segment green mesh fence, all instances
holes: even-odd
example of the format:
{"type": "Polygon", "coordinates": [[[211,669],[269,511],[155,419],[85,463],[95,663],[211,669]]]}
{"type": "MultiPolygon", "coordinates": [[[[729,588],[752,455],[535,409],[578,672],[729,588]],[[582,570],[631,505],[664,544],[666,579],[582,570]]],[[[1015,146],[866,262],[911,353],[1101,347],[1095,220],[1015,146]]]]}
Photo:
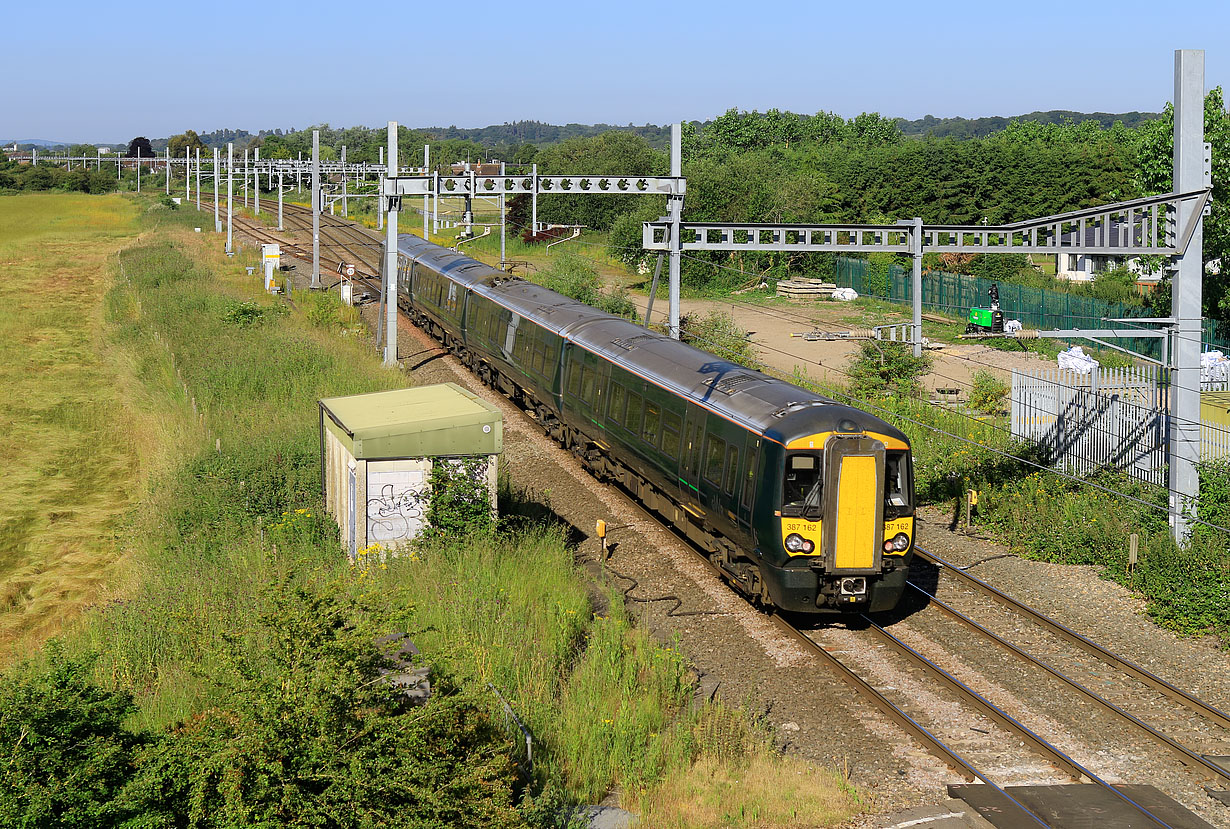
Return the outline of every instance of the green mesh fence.
{"type": "MultiPolygon", "coordinates": [[[[1006,319],[1018,319],[1025,328],[1045,329],[1068,328],[1104,328],[1108,319],[1146,316],[1148,311],[1138,306],[1110,302],[1061,292],[999,281],[1000,303],[1006,319]]],[[[990,307],[988,291],[993,281],[978,277],[924,269],[922,283],[924,308],[965,320],[971,307],[990,307]]],[[[837,257],[836,282],[840,287],[851,287],[860,294],[908,304],[912,302],[912,286],[909,272],[897,265],[877,268],[866,260],[837,257]]],[[[1230,325],[1206,319],[1204,323],[1204,343],[1206,347],[1230,352],[1230,325]]],[[[1156,338],[1133,338],[1114,341],[1116,345],[1157,358],[1161,356],[1161,346],[1156,338]]]]}

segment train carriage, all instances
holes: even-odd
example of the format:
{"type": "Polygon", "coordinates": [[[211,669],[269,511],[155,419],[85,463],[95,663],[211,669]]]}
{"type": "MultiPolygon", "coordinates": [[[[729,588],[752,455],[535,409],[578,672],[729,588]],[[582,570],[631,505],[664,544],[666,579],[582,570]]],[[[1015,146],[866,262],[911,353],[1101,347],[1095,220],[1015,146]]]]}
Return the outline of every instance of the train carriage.
{"type": "Polygon", "coordinates": [[[616,481],[706,550],[732,583],[756,601],[794,612],[873,611],[893,608],[903,591],[914,540],[913,485],[908,439],[900,431],[872,415],[714,356],[412,236],[402,236],[398,302],[484,380],[518,400],[536,416],[545,430],[571,449],[598,475],[616,481]]]}

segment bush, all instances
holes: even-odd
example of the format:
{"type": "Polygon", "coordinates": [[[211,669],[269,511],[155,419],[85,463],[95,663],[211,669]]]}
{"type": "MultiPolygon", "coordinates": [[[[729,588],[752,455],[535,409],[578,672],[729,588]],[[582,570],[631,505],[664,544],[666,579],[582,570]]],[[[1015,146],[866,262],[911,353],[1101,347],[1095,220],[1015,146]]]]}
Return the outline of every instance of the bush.
{"type": "Polygon", "coordinates": [[[756,354],[748,332],[740,327],[730,314],[714,310],[703,316],[695,314],[686,314],[680,319],[681,339],[723,359],[758,370],[763,367],[756,354]]]}
{"type": "Polygon", "coordinates": [[[933,362],[932,357],[925,353],[920,357],[913,357],[911,345],[895,342],[870,340],[862,343],[859,353],[847,370],[852,380],[851,389],[854,394],[863,397],[872,397],[887,394],[908,398],[919,398],[923,396],[923,387],[919,379],[930,370],[933,362]]]}
{"type": "Polygon", "coordinates": [[[626,290],[621,288],[612,294],[603,293],[600,275],[593,265],[572,251],[564,251],[553,256],[552,264],[540,273],[539,280],[544,287],[611,314],[624,317],[635,321],[637,317],[636,310],[626,290]]]}
{"type": "Polygon", "coordinates": [[[1130,303],[1140,302],[1140,296],[1136,288],[1136,274],[1126,267],[1119,266],[1105,271],[1096,275],[1089,289],[1090,295],[1097,299],[1107,302],[1130,303]]]}
{"type": "Polygon", "coordinates": [[[140,769],[128,793],[129,804],[145,825],[246,826],[300,825],[328,827],[395,826],[506,827],[522,824],[513,800],[514,774],[506,738],[481,704],[436,678],[436,691],[425,705],[417,708],[383,676],[394,667],[377,643],[387,631],[370,627],[371,610],[336,585],[295,587],[288,579],[272,588],[271,610],[261,619],[268,645],[255,656],[233,640],[228,667],[219,680],[222,707],[210,709],[172,730],[163,741],[141,757],[140,769]]]}
{"type": "Polygon", "coordinates": [[[120,811],[115,799],[130,774],[133,756],[144,738],[124,730],[124,720],[136,709],[130,694],[101,689],[90,680],[92,658],[67,659],[53,642],[47,649],[44,665],[26,664],[0,682],[0,737],[6,756],[0,766],[0,826],[98,827],[117,824],[120,811]]]}
{"type": "Polygon", "coordinates": [[[1003,404],[1010,392],[1009,386],[989,371],[980,369],[974,373],[969,398],[970,407],[986,414],[998,414],[1003,412],[1003,404]]]}
{"type": "Polygon", "coordinates": [[[330,291],[303,291],[295,293],[296,301],[304,307],[307,319],[316,327],[330,329],[352,330],[360,325],[360,318],[357,310],[353,307],[342,303],[339,295],[330,291]]]}
{"type": "Polygon", "coordinates": [[[441,459],[433,463],[429,483],[431,496],[426,516],[428,526],[425,535],[435,538],[454,538],[489,532],[495,528],[495,516],[487,484],[488,460],[483,456],[451,459],[441,459]]]}

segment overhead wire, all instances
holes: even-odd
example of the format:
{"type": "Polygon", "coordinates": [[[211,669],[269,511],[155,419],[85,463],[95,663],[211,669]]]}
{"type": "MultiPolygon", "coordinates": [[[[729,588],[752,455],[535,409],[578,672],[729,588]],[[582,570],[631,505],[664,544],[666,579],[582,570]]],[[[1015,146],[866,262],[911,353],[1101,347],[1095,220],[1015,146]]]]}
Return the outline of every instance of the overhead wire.
{"type": "MultiPolygon", "coordinates": [[[[719,302],[735,305],[742,305],[781,319],[794,319],[798,321],[806,321],[814,326],[820,324],[803,317],[799,317],[788,312],[777,313],[765,306],[743,300],[736,300],[732,298],[722,298],[719,302]]],[[[761,347],[801,361],[805,364],[812,362],[810,358],[761,343],[756,344],[761,347]]],[[[972,383],[932,370],[931,375],[947,380],[972,391],[972,383]]],[[[1095,466],[1102,466],[1105,464],[1095,459],[1086,457],[1069,452],[1073,457],[1095,466]]],[[[1194,421],[1188,418],[1179,418],[1173,415],[1168,415],[1179,422],[1197,426],[1202,425],[1199,421],[1194,421]]],[[[1011,431],[995,424],[979,420],[979,422],[1011,435],[1011,431]]],[[[835,367],[835,366],[821,366],[827,370],[832,371],[850,377],[849,373],[835,367]]],[[[1215,432],[1230,434],[1230,430],[1219,427],[1211,426],[1215,432]]],[[[1173,457],[1174,453],[1167,448],[1162,448],[1164,456],[1168,458],[1173,457]]],[[[1012,397],[1010,392],[1007,398],[1010,402],[1022,403],[1024,402],[1012,397]]],[[[1163,485],[1147,481],[1140,481],[1150,486],[1162,487],[1163,485]]],[[[960,415],[970,417],[957,410],[951,410],[960,415]]],[[[988,367],[999,368],[989,363],[983,363],[988,367]]],[[[828,333],[838,333],[829,329],[828,333]]],[[[1106,402],[1112,402],[1108,396],[1106,402]]],[[[646,310],[638,307],[638,310],[646,310]]]]}
{"type": "MultiPolygon", "coordinates": [[[[1168,509],[1128,494],[1046,466],[1022,459],[977,441],[973,441],[923,422],[861,400],[853,396],[833,390],[833,393],[852,401],[858,406],[870,407],[902,418],[923,427],[978,446],[1000,455],[1077,482],[1086,484],[1109,494],[1116,495],[1169,513],[1168,509]]],[[[955,415],[1012,436],[1010,430],[977,418],[955,409],[948,409],[955,415]]],[[[808,363],[808,358],[758,342],[757,346],[808,363]]],[[[1173,495],[1185,495],[1165,485],[1147,481],[1138,481],[1144,485],[1153,487],[1173,495]]],[[[1219,530],[1229,532],[1226,528],[1193,517],[1192,520],[1219,530]]],[[[827,370],[832,371],[847,377],[853,377],[847,372],[832,366],[821,366],[827,370]]],[[[1105,466],[1105,464],[1079,455],[1072,456],[1096,466],[1105,466]]],[[[721,347],[720,343],[700,337],[695,338],[721,347]]],[[[782,379],[789,379],[784,372],[777,371],[782,379]]],[[[1167,457],[1173,454],[1166,450],[1167,457]]]]}
{"type": "MultiPolygon", "coordinates": [[[[827,333],[838,333],[831,329],[826,329],[816,321],[798,314],[794,314],[782,309],[777,309],[744,300],[738,300],[728,296],[716,301],[754,308],[761,313],[781,319],[802,322],[815,326],[827,333]]],[[[1188,425],[1207,428],[1216,433],[1230,435],[1230,429],[1211,424],[1204,424],[1200,421],[1167,413],[1169,418],[1188,425]]],[[[686,258],[746,276],[748,272],[718,263],[714,263],[686,254],[680,254],[686,258]]],[[[965,389],[972,390],[972,383],[932,370],[929,374],[952,382],[965,389]]],[[[569,247],[587,249],[611,249],[609,245],[578,242],[569,247]]],[[[1122,405],[1135,405],[1113,400],[1104,392],[1091,390],[1085,393],[1122,405]]],[[[949,355],[973,363],[984,365],[990,368],[1000,368],[994,364],[975,360],[969,356],[949,355]]],[[[776,349],[772,349],[785,355],[808,362],[809,358],[776,349]]],[[[527,226],[509,222],[515,231],[524,230],[527,226]]],[[[640,248],[625,245],[619,250],[639,250],[640,248]]],[[[1024,404],[1025,403],[1009,395],[1007,399],[1011,402],[1024,404]]],[[[1166,457],[1173,457],[1174,453],[1167,448],[1163,451],[1166,457]]],[[[1094,459],[1077,457],[1081,460],[1091,463],[1098,464],[1094,459]]],[[[597,262],[593,257],[585,257],[597,262]]],[[[1161,485],[1144,482],[1154,486],[1161,485]]],[[[754,277],[758,274],[750,274],[754,277]]]]}
{"type": "MultiPolygon", "coordinates": [[[[759,309],[762,313],[784,319],[792,319],[813,325],[827,333],[839,333],[832,329],[825,329],[822,324],[801,315],[794,314],[783,310],[780,314],[770,310],[768,306],[731,297],[724,297],[717,301],[759,309]]],[[[970,384],[956,378],[932,371],[932,375],[972,388],[970,384]]],[[[1204,425],[1199,421],[1188,418],[1181,418],[1176,415],[1170,414],[1171,418],[1190,425],[1204,425]]],[[[1106,398],[1107,402],[1114,402],[1104,392],[1091,390],[1087,393],[1106,398]]],[[[746,272],[716,263],[706,263],[738,273],[746,272]]],[[[1207,426],[1215,431],[1230,434],[1230,430],[1212,425],[1207,426]]],[[[978,362],[971,358],[958,355],[949,355],[961,359],[965,359],[971,362],[978,362]]],[[[1173,386],[1190,391],[1201,391],[1188,386],[1173,386]]],[[[992,368],[1000,368],[993,363],[981,363],[992,368]]],[[[680,254],[686,258],[696,259],[685,254],[680,254]]]]}
{"type": "MultiPolygon", "coordinates": [[[[902,419],[921,427],[956,440],[978,446],[988,451],[1027,465],[1059,476],[1121,498],[1138,503],[1147,507],[1169,512],[1167,508],[1136,497],[1069,474],[1065,472],[1041,465],[1015,456],[977,441],[971,440],[941,428],[924,422],[900,413],[892,411],[833,389],[832,393],[850,400],[856,404],[877,410],[902,419]]],[[[740,269],[736,269],[693,256],[680,254],[691,260],[718,268],[723,268],[746,276],[747,272],[740,269]]],[[[798,360],[802,360],[805,364],[809,362],[808,358],[763,344],[757,344],[762,347],[798,360]]],[[[1192,520],[1196,523],[1225,532],[1230,532],[1224,528],[1193,516],[1192,520]]],[[[728,299],[733,304],[744,304],[755,307],[763,313],[766,309],[753,303],[728,299]]],[[[832,370],[849,377],[849,373],[830,366],[825,370],[832,370]]],[[[585,249],[599,246],[579,243],[573,246],[585,249]]],[[[962,385],[962,381],[943,375],[937,375],[954,382],[962,385]]],[[[989,425],[995,428],[993,424],[988,424],[984,421],[973,418],[969,418],[985,426],[989,425]]],[[[1043,312],[1043,318],[1050,316],[1068,318],[1057,314],[1047,314],[1043,312]]],[[[701,337],[694,337],[715,345],[721,345],[701,337]]],[[[1164,488],[1172,494],[1182,494],[1166,487],[1164,488]]],[[[972,363],[978,362],[966,356],[962,358],[972,363]]],[[[956,306],[939,305],[943,308],[956,308],[956,306]]],[[[789,315],[778,315],[778,318],[787,319],[789,315]]],[[[969,417],[958,411],[951,410],[959,415],[969,417]]],[[[1191,419],[1181,421],[1192,425],[1191,419]]],[[[628,247],[627,250],[638,249],[638,248],[628,247]]],[[[1165,455],[1169,456],[1173,454],[1167,451],[1165,455]]],[[[810,321],[809,324],[815,325],[815,321],[810,321]]],[[[1198,341],[1203,345],[1203,338],[1198,341]]],[[[990,366],[992,364],[984,363],[982,364],[990,366]]],[[[610,246],[604,246],[609,250],[610,246]]],[[[514,227],[518,226],[514,222],[514,227]]],[[[1186,338],[1192,340],[1196,338],[1186,338]]],[[[374,242],[371,246],[375,246],[374,242]]]]}
{"type": "MultiPolygon", "coordinates": [[[[802,322],[805,318],[789,314],[775,314],[769,311],[763,306],[743,300],[736,300],[732,298],[724,298],[721,302],[728,302],[733,305],[740,304],[754,308],[763,313],[783,319],[792,319],[802,322]]],[[[1005,433],[1014,438],[1010,430],[992,423],[976,418],[958,410],[948,410],[957,415],[1005,433]]],[[[759,346],[791,358],[803,361],[804,365],[810,362],[809,358],[760,343],[759,346]]],[[[746,276],[747,272],[687,255],[688,254],[680,254],[685,257],[718,268],[722,268],[746,276]]],[[[972,389],[972,385],[957,378],[934,372],[930,372],[934,375],[950,381],[967,388],[972,389]]],[[[1069,450],[1068,455],[1095,466],[1105,466],[1103,462],[1073,453],[1069,450]]],[[[585,249],[602,248],[608,250],[612,248],[608,245],[598,245],[590,243],[577,243],[571,247],[585,249]]],[[[1182,495],[1175,490],[1170,489],[1167,485],[1159,484],[1148,481],[1140,481],[1142,484],[1166,490],[1168,493],[1182,495]]],[[[1169,415],[1182,423],[1191,425],[1202,426],[1200,422],[1185,418],[1177,418],[1173,415],[1169,415]]],[[[832,366],[821,366],[827,370],[835,372],[851,378],[849,373],[832,366]]],[[[1164,457],[1170,458],[1175,457],[1174,453],[1167,447],[1162,450],[1164,457]]],[[[515,223],[510,223],[515,230],[523,230],[524,226],[515,223]]],[[[1215,431],[1230,433],[1230,430],[1213,427],[1215,431]]],[[[639,250],[639,248],[629,246],[619,249],[628,250],[639,250]]],[[[1022,402],[1009,396],[1011,402],[1021,403],[1022,402]]],[[[817,325],[815,321],[808,320],[808,324],[817,325]]],[[[982,363],[990,367],[996,367],[989,363],[982,363]]],[[[1102,488],[1109,492],[1116,492],[1118,491],[1102,488]]],[[[996,452],[992,447],[987,446],[986,448],[996,452]]],[[[1071,476],[1065,476],[1077,480],[1082,480],[1071,476]]],[[[584,257],[596,261],[594,257],[584,257]]],[[[965,358],[971,362],[979,362],[965,358]]],[[[1132,497],[1121,493],[1126,497],[1132,497]]],[[[1006,455],[1010,457],[1016,456],[1006,455]]]]}
{"type": "MultiPolygon", "coordinates": [[[[835,389],[828,389],[829,393],[849,400],[854,407],[882,412],[890,417],[907,421],[928,430],[961,442],[976,446],[1008,459],[1098,490],[1107,494],[1122,498],[1152,509],[1169,513],[1169,508],[1105,486],[1097,483],[1011,454],[963,436],[874,404],[835,389]]],[[[1207,521],[1191,515],[1189,521],[1226,533],[1230,533],[1230,529],[1207,521]]],[[[713,340],[701,337],[694,337],[699,341],[720,345],[713,340]]],[[[1168,490],[1173,494],[1182,494],[1172,490],[1168,490]]]]}

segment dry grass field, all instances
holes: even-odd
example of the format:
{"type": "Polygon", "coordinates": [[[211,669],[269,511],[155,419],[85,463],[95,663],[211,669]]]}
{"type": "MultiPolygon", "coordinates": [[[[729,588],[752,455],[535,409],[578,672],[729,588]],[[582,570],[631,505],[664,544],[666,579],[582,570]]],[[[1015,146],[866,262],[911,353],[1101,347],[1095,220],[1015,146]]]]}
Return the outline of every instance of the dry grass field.
{"type": "Polygon", "coordinates": [[[123,197],[76,194],[0,196],[0,341],[8,346],[0,370],[0,464],[4,471],[0,507],[0,662],[25,652],[106,592],[121,549],[115,537],[116,520],[128,509],[139,474],[139,452],[125,418],[119,367],[109,359],[104,333],[103,301],[116,251],[136,235],[137,209],[123,197]]]}

